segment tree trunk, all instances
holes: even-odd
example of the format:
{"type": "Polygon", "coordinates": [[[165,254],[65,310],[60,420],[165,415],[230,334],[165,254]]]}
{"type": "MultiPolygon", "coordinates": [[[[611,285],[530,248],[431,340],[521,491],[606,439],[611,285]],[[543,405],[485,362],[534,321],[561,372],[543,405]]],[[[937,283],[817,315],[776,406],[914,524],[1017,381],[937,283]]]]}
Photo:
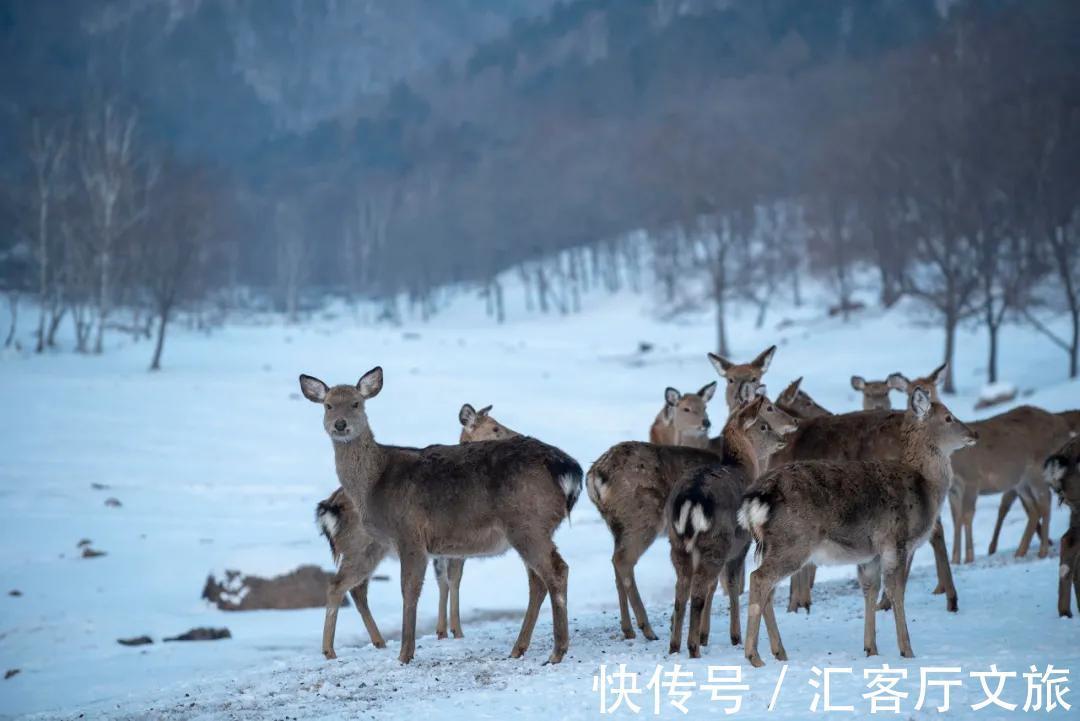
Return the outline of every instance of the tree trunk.
{"type": "Polygon", "coordinates": [[[950,311],[945,314],[945,361],[947,364],[945,382],[944,380],[943,392],[947,394],[951,394],[955,393],[954,377],[954,362],[955,338],[957,323],[955,314],[950,311]]]}
{"type": "Polygon", "coordinates": [[[1072,302],[1070,307],[1071,323],[1071,340],[1069,354],[1069,378],[1075,378],[1078,376],[1078,356],[1080,356],[1080,308],[1076,302],[1072,302]]]}
{"type": "Polygon", "coordinates": [[[726,272],[724,266],[724,254],[720,253],[718,267],[714,269],[714,298],[717,316],[717,352],[722,356],[729,356],[726,334],[726,310],[725,306],[726,292],[726,272]]]}
{"type": "Polygon", "coordinates": [[[54,306],[48,327],[46,338],[46,346],[51,348],[56,346],[56,335],[67,309],[65,304],[60,306],[54,306]]]}
{"type": "Polygon", "coordinates": [[[48,225],[47,221],[48,213],[48,201],[47,196],[39,206],[39,226],[38,231],[39,251],[39,293],[40,311],[37,338],[36,353],[42,353],[46,347],[45,338],[46,316],[48,304],[46,300],[48,293],[48,248],[47,237],[48,225]]]}
{"type": "Polygon", "coordinates": [[[154,352],[151,364],[149,370],[154,371],[160,370],[161,366],[160,364],[163,348],[169,312],[168,307],[161,310],[158,321],[157,338],[154,352]]]}
{"type": "Polygon", "coordinates": [[[17,291],[8,294],[8,298],[10,309],[10,317],[11,317],[9,329],[4,345],[5,349],[14,345],[17,326],[18,314],[18,306],[19,296],[17,291]]]}
{"type": "Polygon", "coordinates": [[[496,317],[497,323],[502,324],[505,320],[505,310],[503,294],[503,290],[500,282],[496,280],[494,284],[494,298],[496,317]]]}
{"type": "Polygon", "coordinates": [[[988,383],[996,383],[998,379],[998,335],[999,327],[991,320],[987,325],[989,337],[988,379],[988,383]]]}

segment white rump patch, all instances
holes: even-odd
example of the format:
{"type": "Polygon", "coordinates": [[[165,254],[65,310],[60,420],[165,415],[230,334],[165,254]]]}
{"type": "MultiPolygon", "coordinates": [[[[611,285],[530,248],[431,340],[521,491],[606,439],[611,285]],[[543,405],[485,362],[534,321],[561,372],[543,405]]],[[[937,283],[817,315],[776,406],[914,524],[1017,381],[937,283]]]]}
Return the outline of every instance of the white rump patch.
{"type": "Polygon", "coordinates": [[[706,532],[711,526],[711,522],[706,516],[703,508],[700,504],[695,504],[692,509],[690,515],[690,522],[695,534],[706,532]]]}
{"type": "Polygon", "coordinates": [[[331,511],[325,511],[319,514],[318,521],[320,528],[331,538],[337,537],[339,523],[336,515],[331,511]]]}
{"type": "Polygon", "coordinates": [[[688,518],[693,504],[689,501],[685,501],[681,507],[678,515],[675,520],[674,526],[676,531],[679,535],[683,535],[685,530],[688,518]]]}
{"type": "Polygon", "coordinates": [[[1062,564],[1059,570],[1059,574],[1060,578],[1067,578],[1070,574],[1070,567],[1066,564],[1062,564]]]}
{"type": "Polygon", "coordinates": [[[754,530],[760,527],[767,521],[770,509],[768,505],[757,498],[752,498],[742,504],[737,514],[737,520],[740,526],[755,536],[754,530]]]}
{"type": "Polygon", "coordinates": [[[586,482],[587,486],[587,492],[590,498],[595,505],[600,506],[603,501],[603,486],[597,474],[591,470],[587,476],[586,482]]]}
{"type": "Polygon", "coordinates": [[[569,499],[576,498],[580,491],[580,487],[574,475],[566,473],[559,477],[559,484],[563,491],[565,496],[569,499]]]}
{"type": "Polygon", "coordinates": [[[1067,469],[1056,457],[1046,463],[1044,470],[1044,477],[1047,483],[1056,489],[1060,490],[1060,485],[1067,469]]]}

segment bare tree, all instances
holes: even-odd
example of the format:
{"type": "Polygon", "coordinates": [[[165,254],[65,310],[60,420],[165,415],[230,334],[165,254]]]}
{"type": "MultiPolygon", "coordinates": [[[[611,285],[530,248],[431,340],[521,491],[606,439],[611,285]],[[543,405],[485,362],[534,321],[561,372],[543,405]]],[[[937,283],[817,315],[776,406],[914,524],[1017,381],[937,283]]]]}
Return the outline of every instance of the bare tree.
{"type": "Polygon", "coordinates": [[[112,310],[118,259],[117,246],[121,239],[144,215],[146,196],[154,182],[156,171],[136,146],[137,113],[113,98],[106,96],[92,104],[85,117],[79,149],[79,167],[91,215],[92,229],[90,234],[97,274],[96,283],[96,325],[93,353],[102,353],[106,323],[112,310]]]}
{"type": "Polygon", "coordinates": [[[51,123],[40,117],[35,117],[31,122],[28,147],[34,178],[34,199],[36,222],[36,233],[34,248],[38,274],[38,294],[40,311],[37,334],[36,353],[42,353],[47,345],[49,326],[61,311],[59,291],[54,282],[57,271],[49,265],[55,254],[50,241],[50,215],[54,208],[54,200],[67,190],[64,186],[69,136],[66,124],[58,122],[51,123]]]}

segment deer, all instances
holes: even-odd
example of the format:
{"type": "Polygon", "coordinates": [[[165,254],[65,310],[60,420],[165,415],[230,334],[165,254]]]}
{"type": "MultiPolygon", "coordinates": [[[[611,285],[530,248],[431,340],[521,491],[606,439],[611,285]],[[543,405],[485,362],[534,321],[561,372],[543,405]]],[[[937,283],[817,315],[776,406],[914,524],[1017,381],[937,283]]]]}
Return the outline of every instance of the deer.
{"type": "Polygon", "coordinates": [[[1060,540],[1058,611],[1060,617],[1072,618],[1070,589],[1074,594],[1080,611],[1080,437],[1075,437],[1068,441],[1044,462],[1044,479],[1058,496],[1061,503],[1068,505],[1070,512],[1069,528],[1060,540]]]}
{"type": "Polygon", "coordinates": [[[917,385],[911,392],[900,432],[900,454],[898,460],[826,461],[800,461],[769,470],[746,488],[737,520],[755,541],[758,566],[750,575],[748,616],[744,651],[747,659],[755,668],[765,665],[758,652],[759,625],[764,615],[773,657],[788,660],[774,615],[772,600],[775,584],[812,560],[817,563],[856,564],[864,599],[864,650],[867,656],[877,655],[875,607],[882,575],[891,600],[899,648],[904,658],[914,657],[905,616],[905,591],[908,561],[913,551],[931,535],[952,481],[950,453],[977,442],[977,433],[954,417],[947,407],[932,400],[929,390],[917,385]]]}
{"type": "MultiPolygon", "coordinates": [[[[789,438],[786,447],[771,459],[772,468],[795,461],[818,460],[846,461],[895,459],[900,456],[904,412],[875,410],[816,417],[802,422],[798,431],[789,438]]],[[[934,553],[938,583],[934,594],[945,593],[947,612],[958,612],[958,596],[953,579],[942,525],[937,521],[929,540],[934,553]]],[[[792,577],[789,592],[788,612],[795,612],[804,607],[809,614],[815,569],[814,564],[807,564],[792,577]]],[[[895,389],[906,393],[915,387],[923,387],[934,402],[940,402],[937,398],[937,384],[944,378],[945,366],[941,365],[929,374],[912,382],[898,373],[888,376],[895,389]]],[[[878,607],[883,610],[891,608],[887,588],[878,607]]]]}
{"type": "Polygon", "coordinates": [[[853,375],[850,382],[853,389],[861,393],[863,401],[862,410],[890,410],[892,406],[889,395],[891,391],[895,389],[888,379],[877,381],[868,381],[858,375],[853,375]]]}
{"type": "MultiPolygon", "coordinates": [[[[364,530],[357,509],[343,489],[339,487],[316,507],[316,522],[328,542],[337,570],[328,587],[323,639],[323,654],[328,659],[336,658],[334,643],[338,610],[346,592],[350,594],[367,630],[372,644],[377,648],[385,648],[386,644],[373,618],[367,603],[368,580],[378,564],[393,552],[391,548],[378,542],[364,530]]],[[[456,639],[464,638],[460,620],[459,592],[465,559],[436,557],[431,561],[440,590],[436,634],[439,640],[447,638],[447,609],[449,605],[450,629],[456,639]]],[[[458,413],[462,427],[459,442],[464,443],[515,437],[520,434],[499,423],[490,415],[491,405],[477,411],[466,402],[458,413]]]]}
{"type": "Polygon", "coordinates": [[[708,353],[708,358],[719,375],[727,380],[727,385],[725,396],[729,411],[735,411],[740,403],[740,389],[743,383],[750,383],[752,391],[756,389],[767,370],[776,351],[776,346],[772,345],[761,353],[748,363],[738,364],[713,353],[708,353]]]}
{"type": "MultiPolygon", "coordinates": [[[[647,640],[658,640],[651,626],[634,577],[634,569],[638,560],[665,530],[664,510],[673,485],[687,472],[717,463],[720,457],[711,450],[682,446],[669,446],[629,440],[612,446],[593,463],[586,477],[586,491],[613,535],[614,546],[612,560],[620,609],[620,627],[625,638],[631,639],[636,637],[630,617],[631,606],[640,631],[647,640]]],[[[765,402],[760,396],[749,401],[753,413],[758,417],[765,402]]]]}
{"type": "Polygon", "coordinates": [[[790,383],[776,398],[776,405],[798,420],[807,420],[814,418],[834,415],[829,411],[816,402],[812,397],[800,388],[803,378],[799,377],[790,383]]]}
{"type": "Polygon", "coordinates": [[[1035,407],[1025,405],[971,424],[980,434],[980,442],[977,446],[959,451],[951,458],[955,479],[950,495],[950,503],[954,525],[954,539],[951,559],[954,564],[960,564],[962,541],[966,541],[964,563],[974,562],[973,523],[978,495],[1003,494],[989,550],[990,556],[996,552],[1002,525],[1012,503],[1018,496],[1029,518],[1014,555],[1019,558],[1026,555],[1036,531],[1040,538],[1039,558],[1047,557],[1050,549],[1049,526],[1052,506],[1050,489],[1044,478],[1043,467],[1045,459],[1069,437],[1070,431],[1067,421],[1058,415],[1035,407]]]}
{"type": "MultiPolygon", "coordinates": [[[[784,443],[782,434],[760,417],[760,408],[747,404],[731,414],[723,429],[723,450],[716,463],[687,472],[673,487],[665,512],[671,560],[676,572],[675,598],[671,624],[669,653],[679,653],[686,606],[690,600],[690,612],[687,645],[690,657],[699,658],[701,646],[708,644],[711,603],[721,575],[729,601],[730,637],[733,645],[740,644],[739,597],[742,591],[745,558],[750,542],[749,535],[735,521],[744,488],[757,476],[762,465],[759,460],[782,448],[784,443]]],[[[769,402],[759,393],[758,407],[769,402]]]]}
{"type": "Polygon", "coordinates": [[[528,570],[529,602],[511,657],[520,658],[527,651],[544,596],[551,597],[554,645],[547,663],[561,663],[570,645],[566,602],[569,569],[553,541],[554,532],[570,514],[582,489],[582,467],[564,451],[527,436],[457,445],[405,448],[377,443],[366,414],[366,406],[383,388],[383,369],[377,365],[362,376],[356,384],[329,385],[305,373],[299,377],[301,392],[309,401],[323,406],[323,427],[331,441],[339,483],[357,508],[362,527],[376,542],[393,549],[399,559],[403,606],[400,663],[408,664],[415,656],[417,606],[429,555],[460,558],[499,555],[513,547],[528,570]]]}
{"type": "Polygon", "coordinates": [[[711,425],[705,405],[712,399],[718,382],[714,381],[702,387],[698,392],[683,394],[671,386],[665,389],[665,405],[657,415],[650,429],[649,441],[656,444],[689,446],[703,448],[708,444],[708,432],[711,425]]]}

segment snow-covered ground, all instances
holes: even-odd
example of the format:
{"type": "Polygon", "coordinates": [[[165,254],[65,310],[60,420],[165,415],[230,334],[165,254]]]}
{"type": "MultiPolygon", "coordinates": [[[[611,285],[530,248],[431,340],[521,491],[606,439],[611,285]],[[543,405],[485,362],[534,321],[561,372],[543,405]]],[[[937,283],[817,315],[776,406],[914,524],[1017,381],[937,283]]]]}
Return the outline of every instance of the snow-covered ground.
{"type": "MultiPolygon", "coordinates": [[[[641,672],[640,716],[654,714],[648,681],[656,666],[688,668],[704,684],[708,665],[742,665],[742,651],[727,644],[725,603],[714,607],[713,643],[699,662],[667,655],[666,626],[674,585],[665,540],[658,541],[638,566],[638,580],[661,641],[619,639],[608,531],[585,496],[555,539],[570,566],[571,649],[563,665],[542,666],[552,643],[547,604],[525,660],[507,660],[526,600],[526,575],[515,555],[467,562],[462,590],[464,641],[435,640],[436,585],[429,579],[422,596],[417,660],[405,668],[396,663],[400,610],[397,566],[385,562],[370,592],[373,611],[391,646],[382,652],[369,646],[355,610],[341,611],[335,662],[320,656],[321,610],[224,613],[199,599],[207,573],[229,567],[272,576],[306,562],[331,567],[328,549],[313,524],[314,505],[337,485],[319,410],[298,396],[297,374],[304,371],[330,382],[352,382],[376,363],[385,367],[385,390],[367,406],[372,426],[381,441],[417,445],[456,440],[460,404],[493,405],[496,419],[564,448],[586,466],[618,440],[645,438],[667,385],[693,390],[716,377],[703,354],[715,344],[710,315],[662,324],[646,313],[647,297],[593,296],[581,316],[521,318],[499,328],[482,318],[478,302],[460,303],[430,323],[398,328],[360,325],[346,311],[299,326],[236,323],[210,337],[178,330],[170,337],[162,373],[145,372],[151,349],[119,339],[104,357],[9,355],[0,359],[0,670],[20,669],[0,685],[1,716],[164,718],[593,718],[600,712],[592,681],[601,664],[641,672]],[[228,626],[233,639],[199,643],[160,643],[194,626],[228,626]],[[85,537],[108,555],[84,560],[75,545],[85,537]],[[129,649],[115,640],[145,633],[155,644],[129,649]],[[637,353],[640,340],[656,344],[650,353],[637,353]]],[[[910,717],[935,716],[941,690],[932,691],[923,711],[914,711],[922,666],[960,666],[964,686],[952,692],[953,715],[987,719],[1009,714],[1001,708],[971,709],[982,697],[978,681],[966,674],[994,665],[1019,674],[1005,686],[1004,699],[1023,705],[1030,664],[1080,670],[1080,621],[1057,618],[1057,559],[1012,561],[1024,517],[1018,506],[1005,524],[1002,553],[985,556],[998,498],[981,498],[975,523],[978,563],[956,569],[961,612],[949,615],[933,587],[929,548],[920,550],[907,599],[916,660],[899,658],[890,614],[878,615],[879,658],[862,658],[862,602],[849,567],[821,571],[812,616],[777,614],[791,660],[774,711],[766,712],[782,665],[767,655],[764,670],[745,668],[744,717],[807,718],[814,694],[812,666],[852,667],[853,675],[834,678],[833,703],[869,710],[863,670],[887,665],[908,670],[901,709],[910,717]]],[[[780,347],[766,378],[773,393],[801,374],[806,390],[835,412],[858,408],[859,399],[848,383],[853,372],[875,380],[894,370],[920,375],[937,364],[942,344],[938,331],[913,325],[903,311],[869,311],[846,325],[812,305],[771,314],[764,329],[754,329],[750,311],[731,322],[732,356],[747,359],[775,341],[780,347]]],[[[1005,330],[1001,375],[1020,389],[1018,400],[1055,410],[1080,406],[1080,384],[1065,382],[1062,352],[1026,329],[1005,330]]],[[[986,417],[999,409],[972,412],[982,386],[984,345],[981,333],[964,331],[957,356],[958,395],[948,401],[961,418],[986,417]]],[[[701,689],[686,703],[691,712],[723,712],[701,689]]],[[[1051,530],[1056,541],[1067,521],[1056,507],[1051,530]]],[[[662,716],[682,716],[663,696],[662,716]]],[[[712,419],[724,418],[718,396],[712,419]]]]}

